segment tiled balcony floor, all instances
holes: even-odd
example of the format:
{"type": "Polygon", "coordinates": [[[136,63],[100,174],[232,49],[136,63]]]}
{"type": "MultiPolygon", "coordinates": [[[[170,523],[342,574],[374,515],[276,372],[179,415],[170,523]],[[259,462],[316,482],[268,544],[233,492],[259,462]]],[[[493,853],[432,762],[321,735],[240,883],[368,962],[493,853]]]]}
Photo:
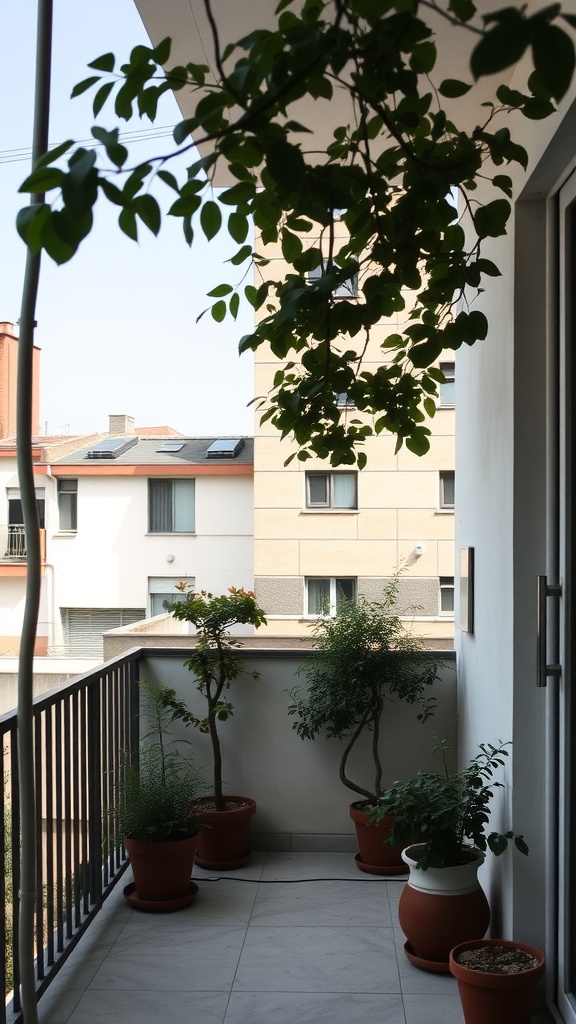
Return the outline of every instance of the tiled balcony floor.
{"type": "Polygon", "coordinates": [[[39,1004],[40,1024],[155,1024],[166,1020],[173,1024],[305,1024],[356,1024],[372,1013],[379,1024],[464,1024],[454,978],[416,970],[405,958],[395,909],[405,880],[376,878],[358,871],[349,853],[255,853],[249,866],[219,877],[197,868],[194,875],[201,889],[190,908],[160,916],[130,909],[121,892],[132,876],[126,874],[39,1004]]]}

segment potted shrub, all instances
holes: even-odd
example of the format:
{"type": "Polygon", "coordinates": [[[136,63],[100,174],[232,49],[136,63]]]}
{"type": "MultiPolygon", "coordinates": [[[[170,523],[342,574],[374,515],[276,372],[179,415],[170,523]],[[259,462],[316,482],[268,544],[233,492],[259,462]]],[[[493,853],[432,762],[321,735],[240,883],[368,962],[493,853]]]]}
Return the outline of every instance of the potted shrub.
{"type": "Polygon", "coordinates": [[[207,714],[200,719],[178,702],[174,703],[175,714],[187,725],[191,725],[210,736],[213,758],[213,793],[196,801],[204,826],[199,837],[195,861],[201,866],[220,871],[243,866],[249,860],[248,837],[250,820],[256,809],[256,801],[247,797],[223,794],[221,748],[217,723],[225,721],[234,713],[227,692],[233,680],[244,672],[244,666],[235,653],[238,642],[228,631],[236,624],[248,624],[257,627],[266,621],[263,611],[258,607],[254,593],[231,587],[227,594],[216,596],[205,591],[194,592],[183,582],[179,587],[184,597],[178,601],[165,604],[177,620],[190,622],[197,628],[197,646],[185,665],[195,675],[197,688],[207,702],[207,714]]]}
{"type": "Polygon", "coordinates": [[[526,944],[498,939],[481,939],[460,944],[450,952],[450,972],[456,977],[466,1024],[511,1024],[530,1024],[537,986],[545,970],[545,955],[536,948],[526,944]]]}
{"type": "Polygon", "coordinates": [[[456,772],[449,771],[446,763],[447,743],[442,740],[435,749],[442,752],[443,771],[431,773],[420,771],[411,779],[395,783],[383,794],[371,814],[374,821],[393,815],[394,820],[389,841],[394,846],[407,840],[412,844],[402,851],[402,857],[410,869],[410,878],[402,893],[399,908],[399,921],[407,937],[405,950],[410,960],[425,969],[448,972],[449,953],[451,948],[464,941],[483,937],[488,926],[490,914],[486,897],[478,882],[477,873],[488,848],[496,855],[503,854],[511,840],[522,854],[528,854],[528,848],[522,836],[510,831],[504,833],[486,832],[493,789],[504,785],[493,776],[505,763],[508,744],[481,744],[479,752],[466,769],[456,772]]]}
{"type": "Polygon", "coordinates": [[[176,716],[171,706],[175,697],[174,690],[162,685],[144,681],[141,685],[141,711],[150,729],[142,739],[137,764],[125,763],[116,790],[116,816],[134,874],[134,882],[125,888],[125,896],[133,907],[156,911],[177,909],[190,904],[198,889],[191,880],[195,848],[201,825],[200,816],[192,810],[192,799],[203,787],[203,776],[190,757],[185,755],[170,732],[170,725],[176,716]]]}
{"type": "Polygon", "coordinates": [[[357,798],[349,810],[356,826],[360,850],[355,860],[360,869],[373,873],[390,874],[405,870],[397,852],[384,842],[390,822],[380,820],[379,827],[372,824],[368,813],[382,795],[383,770],[381,744],[381,721],[386,706],[400,699],[419,706],[418,720],[424,721],[432,714],[436,699],[426,695],[426,690],[436,679],[438,667],[423,650],[421,640],[410,632],[394,611],[397,601],[399,581],[396,575],[385,588],[382,600],[372,603],[361,598],[356,602],[345,602],[336,617],[319,619],[313,630],[315,653],[300,669],[307,681],[306,688],[298,687],[291,691],[293,702],[288,712],[296,718],[293,726],[303,739],[315,739],[319,734],[345,740],[339,767],[340,780],[357,798]],[[373,774],[371,789],[350,777],[348,765],[352,750],[359,744],[367,742],[370,746],[373,774]]]}

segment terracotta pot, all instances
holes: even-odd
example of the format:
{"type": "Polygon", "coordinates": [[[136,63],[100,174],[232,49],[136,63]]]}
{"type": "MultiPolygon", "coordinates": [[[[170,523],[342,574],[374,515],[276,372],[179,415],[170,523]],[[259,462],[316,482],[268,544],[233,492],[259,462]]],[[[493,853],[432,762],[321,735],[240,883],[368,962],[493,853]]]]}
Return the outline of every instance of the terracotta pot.
{"type": "MultiPolygon", "coordinates": [[[[176,903],[183,905],[180,901],[186,901],[191,891],[191,877],[198,837],[163,843],[145,843],[126,837],[124,841],[133,873],[137,899],[144,903],[176,903]]],[[[174,909],[168,905],[165,909],[174,909]]]]}
{"type": "Polygon", "coordinates": [[[466,1024],[530,1024],[537,986],[545,971],[545,958],[541,951],[529,945],[503,940],[485,940],[464,942],[455,947],[450,954],[450,971],[456,977],[466,1024]],[[458,956],[465,950],[492,946],[503,946],[510,949],[520,949],[533,955],[539,961],[537,966],[522,972],[508,975],[472,970],[458,962],[458,956]]]}
{"type": "Polygon", "coordinates": [[[195,855],[195,863],[204,868],[215,870],[233,870],[247,863],[251,854],[248,844],[249,839],[250,821],[256,809],[256,802],[249,798],[227,794],[225,798],[226,804],[241,803],[245,806],[228,808],[222,812],[203,809],[203,804],[213,804],[213,797],[202,797],[195,801],[195,805],[199,808],[203,826],[197,838],[197,851],[195,855]]]}
{"type": "Polygon", "coordinates": [[[425,871],[416,868],[418,846],[411,846],[402,852],[402,857],[410,869],[410,878],[401,895],[399,906],[399,922],[408,939],[405,948],[407,956],[417,966],[427,970],[448,973],[450,949],[466,940],[482,938],[488,928],[490,913],[487,899],[477,880],[477,870],[484,860],[484,853],[474,849],[474,859],[463,865],[454,867],[430,868],[425,871]]]}
{"type": "Polygon", "coordinates": [[[350,805],[350,815],[355,824],[357,837],[360,851],[355,858],[357,866],[360,870],[373,874],[384,875],[392,875],[403,873],[406,869],[401,857],[401,848],[390,846],[386,841],[389,837],[393,822],[393,817],[387,817],[378,823],[371,822],[368,811],[364,809],[364,802],[358,802],[350,805]]]}

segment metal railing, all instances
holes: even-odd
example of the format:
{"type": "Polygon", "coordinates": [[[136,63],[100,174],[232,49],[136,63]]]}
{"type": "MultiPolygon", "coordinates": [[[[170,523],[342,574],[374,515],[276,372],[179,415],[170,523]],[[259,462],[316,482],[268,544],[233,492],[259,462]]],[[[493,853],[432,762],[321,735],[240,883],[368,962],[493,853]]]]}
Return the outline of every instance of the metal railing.
{"type": "MultiPolygon", "coordinates": [[[[25,529],[23,524],[7,524],[9,525],[0,527],[0,562],[25,562],[27,557],[25,533],[25,529]]],[[[45,535],[46,531],[42,528],[40,532],[41,561],[45,563],[45,535]]]]}
{"type": "MultiPolygon", "coordinates": [[[[36,979],[38,996],[44,991],[98,911],[128,862],[116,825],[114,811],[114,788],[126,751],[133,755],[138,749],[138,697],[139,653],[134,652],[72,681],[65,689],[44,696],[34,701],[35,778],[37,835],[36,936],[36,979]]],[[[0,919],[0,938],[6,951],[3,968],[6,1003],[0,1009],[0,1023],[21,1020],[17,901],[19,889],[19,840],[20,834],[17,749],[18,737],[15,711],[0,718],[0,728],[4,752],[2,841],[0,845],[1,877],[6,912],[0,919]]]]}

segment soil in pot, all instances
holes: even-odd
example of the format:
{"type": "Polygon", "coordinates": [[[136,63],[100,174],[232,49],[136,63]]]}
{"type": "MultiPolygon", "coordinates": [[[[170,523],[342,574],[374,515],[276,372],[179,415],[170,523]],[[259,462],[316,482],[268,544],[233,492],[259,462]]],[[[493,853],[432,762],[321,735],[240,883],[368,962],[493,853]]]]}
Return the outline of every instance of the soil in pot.
{"type": "Polygon", "coordinates": [[[479,940],[463,943],[450,952],[450,971],[456,977],[466,1024],[530,1024],[537,986],[545,968],[544,955],[537,949],[528,945],[504,940],[479,940]]]}
{"type": "Polygon", "coordinates": [[[195,861],[199,866],[211,870],[231,870],[241,867],[247,863],[251,855],[249,847],[249,835],[251,819],[256,810],[256,804],[254,800],[235,795],[225,796],[226,810],[216,811],[213,797],[203,797],[194,802],[194,809],[200,812],[203,826],[197,838],[195,861]]]}
{"type": "Polygon", "coordinates": [[[350,815],[355,825],[358,842],[360,850],[355,859],[358,869],[368,873],[382,875],[394,875],[406,872],[406,868],[401,858],[402,844],[393,847],[387,842],[393,823],[393,818],[389,817],[385,818],[379,823],[370,822],[369,805],[366,801],[358,801],[350,805],[350,815]]]}

